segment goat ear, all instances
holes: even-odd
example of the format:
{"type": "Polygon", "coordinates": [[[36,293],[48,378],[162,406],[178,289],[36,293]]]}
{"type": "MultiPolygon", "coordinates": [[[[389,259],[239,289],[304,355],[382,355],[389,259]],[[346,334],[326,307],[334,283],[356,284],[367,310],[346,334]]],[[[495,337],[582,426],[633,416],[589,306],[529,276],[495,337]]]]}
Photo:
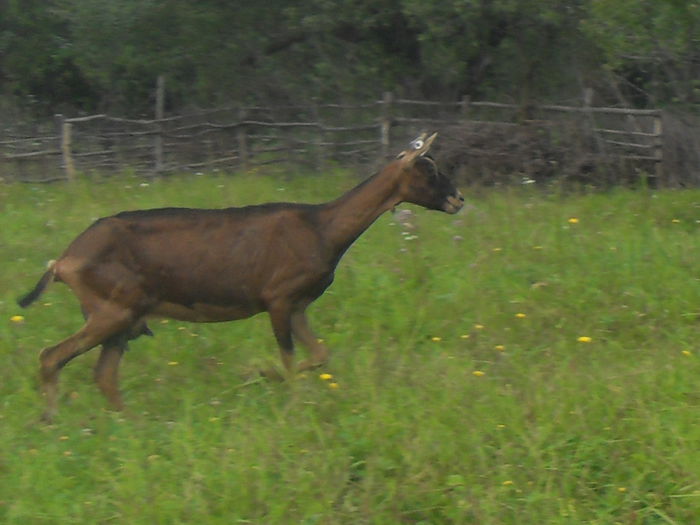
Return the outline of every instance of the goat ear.
{"type": "Polygon", "coordinates": [[[401,160],[402,165],[407,167],[413,164],[417,158],[426,154],[430,148],[431,145],[437,136],[437,133],[434,133],[430,136],[426,138],[427,134],[422,132],[418,137],[411,142],[409,148],[398,155],[401,160]]]}

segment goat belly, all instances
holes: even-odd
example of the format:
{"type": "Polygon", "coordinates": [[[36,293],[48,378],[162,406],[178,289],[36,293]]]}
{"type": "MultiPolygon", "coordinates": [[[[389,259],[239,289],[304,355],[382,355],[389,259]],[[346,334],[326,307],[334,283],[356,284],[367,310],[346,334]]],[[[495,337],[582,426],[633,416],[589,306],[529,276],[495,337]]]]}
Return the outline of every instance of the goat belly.
{"type": "Polygon", "coordinates": [[[150,312],[150,316],[157,317],[166,317],[184,321],[197,322],[220,322],[246,318],[261,312],[261,308],[250,305],[240,305],[231,306],[215,305],[203,303],[196,303],[185,305],[172,302],[161,302],[150,312]]]}

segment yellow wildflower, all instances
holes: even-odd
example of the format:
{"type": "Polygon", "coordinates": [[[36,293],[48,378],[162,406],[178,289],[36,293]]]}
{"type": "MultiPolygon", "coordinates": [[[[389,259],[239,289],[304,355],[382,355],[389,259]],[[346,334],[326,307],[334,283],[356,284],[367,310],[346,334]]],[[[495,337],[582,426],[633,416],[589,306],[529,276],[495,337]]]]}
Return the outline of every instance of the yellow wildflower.
{"type": "Polygon", "coordinates": [[[329,380],[333,378],[333,375],[328,373],[323,373],[319,375],[319,378],[325,381],[329,380]]]}
{"type": "Polygon", "coordinates": [[[502,482],[502,485],[507,486],[513,485],[515,483],[511,480],[507,480],[502,482]]]}
{"type": "Polygon", "coordinates": [[[20,323],[24,322],[25,319],[24,316],[20,315],[12,315],[14,316],[10,317],[10,321],[14,323],[20,323]]]}
{"type": "Polygon", "coordinates": [[[688,350],[683,350],[681,353],[686,356],[690,356],[693,354],[688,350]]]}
{"type": "Polygon", "coordinates": [[[679,223],[681,222],[680,219],[675,218],[670,222],[675,223],[679,223]]]}
{"type": "Polygon", "coordinates": [[[336,382],[331,382],[327,385],[332,389],[336,389],[339,388],[339,384],[336,382]]]}
{"type": "Polygon", "coordinates": [[[468,334],[463,334],[459,337],[462,339],[469,339],[470,337],[470,335],[468,334]]]}
{"type": "Polygon", "coordinates": [[[431,336],[431,341],[435,342],[439,342],[442,341],[442,338],[438,336],[433,336],[432,338],[431,336]]]}
{"type": "Polygon", "coordinates": [[[501,345],[499,344],[494,347],[495,350],[500,351],[504,351],[506,347],[504,346],[506,345],[501,345]]]}
{"type": "Polygon", "coordinates": [[[477,377],[481,377],[485,375],[485,372],[480,370],[476,370],[472,372],[473,375],[477,377]]]}
{"type": "Polygon", "coordinates": [[[579,219],[575,217],[571,217],[568,219],[568,223],[571,224],[577,224],[579,223],[579,219]]]}
{"type": "Polygon", "coordinates": [[[592,342],[592,338],[588,336],[582,336],[578,337],[577,341],[583,343],[590,343],[592,342]]]}
{"type": "Polygon", "coordinates": [[[525,313],[519,312],[515,314],[515,317],[521,319],[526,318],[527,316],[525,313]]]}
{"type": "Polygon", "coordinates": [[[179,365],[179,362],[177,361],[172,361],[168,362],[168,365],[171,366],[175,366],[179,365]]]}
{"type": "Polygon", "coordinates": [[[485,326],[481,324],[474,324],[474,329],[479,330],[481,330],[485,328],[485,326]]]}

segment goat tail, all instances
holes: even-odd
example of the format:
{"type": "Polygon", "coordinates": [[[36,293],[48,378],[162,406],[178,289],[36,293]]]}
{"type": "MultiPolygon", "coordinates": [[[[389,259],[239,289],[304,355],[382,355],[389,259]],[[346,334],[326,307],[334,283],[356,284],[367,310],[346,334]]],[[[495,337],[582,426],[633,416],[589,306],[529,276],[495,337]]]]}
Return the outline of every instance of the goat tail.
{"type": "Polygon", "coordinates": [[[17,300],[18,305],[23,308],[27,307],[39,298],[45,290],[49,283],[53,281],[55,277],[55,267],[56,261],[53,260],[48,263],[47,271],[45,272],[31,291],[17,300]]]}

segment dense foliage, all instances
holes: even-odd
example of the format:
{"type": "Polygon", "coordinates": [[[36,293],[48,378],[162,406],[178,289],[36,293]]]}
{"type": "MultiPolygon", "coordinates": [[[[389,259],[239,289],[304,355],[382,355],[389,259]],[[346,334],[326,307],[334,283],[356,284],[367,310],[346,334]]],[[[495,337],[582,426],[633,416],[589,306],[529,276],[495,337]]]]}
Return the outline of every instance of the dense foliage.
{"type": "Polygon", "coordinates": [[[47,114],[63,107],[85,111],[150,112],[156,76],[167,76],[169,109],[218,103],[356,99],[378,96],[383,90],[392,90],[404,96],[454,100],[463,96],[509,100],[525,104],[533,100],[580,102],[585,87],[594,87],[604,102],[630,102],[638,106],[697,102],[700,49],[700,2],[692,0],[459,0],[429,3],[421,0],[306,0],[272,0],[262,3],[168,0],[0,0],[0,96],[47,114]]]}

